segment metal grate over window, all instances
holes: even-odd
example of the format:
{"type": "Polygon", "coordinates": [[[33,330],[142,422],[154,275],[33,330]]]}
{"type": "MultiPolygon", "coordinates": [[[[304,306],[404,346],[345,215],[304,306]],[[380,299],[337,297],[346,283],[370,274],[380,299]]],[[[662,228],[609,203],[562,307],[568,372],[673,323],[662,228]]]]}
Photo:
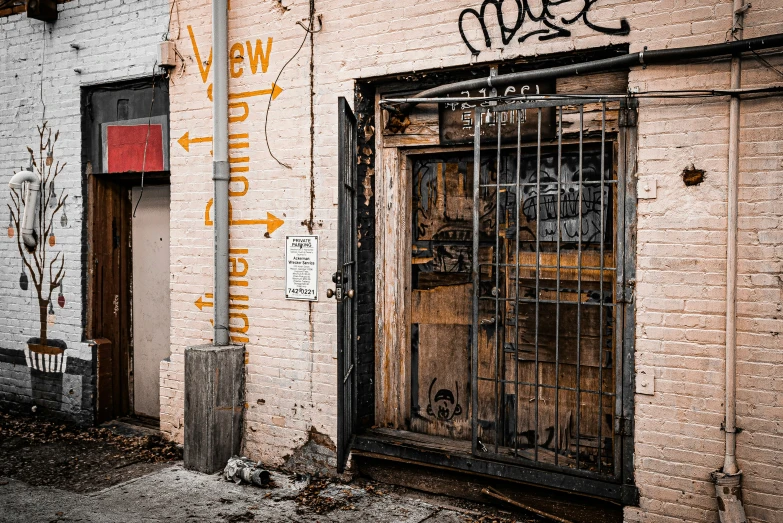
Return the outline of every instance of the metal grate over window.
{"type": "Polygon", "coordinates": [[[622,264],[617,263],[623,233],[618,224],[617,201],[624,202],[623,183],[618,180],[616,139],[607,132],[607,103],[614,115],[620,103],[581,98],[548,100],[476,108],[474,114],[472,253],[463,265],[469,268],[473,287],[471,339],[471,427],[473,452],[483,457],[514,462],[533,462],[538,466],[602,477],[620,475],[621,450],[615,428],[622,409],[616,392],[622,389],[622,331],[617,296],[621,296],[622,264]]]}

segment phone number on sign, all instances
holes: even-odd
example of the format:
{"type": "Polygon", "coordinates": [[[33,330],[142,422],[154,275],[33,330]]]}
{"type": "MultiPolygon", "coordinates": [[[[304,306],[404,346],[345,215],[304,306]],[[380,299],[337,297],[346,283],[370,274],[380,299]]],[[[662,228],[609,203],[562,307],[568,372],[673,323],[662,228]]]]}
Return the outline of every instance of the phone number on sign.
{"type": "Polygon", "coordinates": [[[288,294],[291,295],[302,295],[306,296],[310,295],[314,296],[315,294],[315,289],[290,288],[288,290],[288,294]]]}

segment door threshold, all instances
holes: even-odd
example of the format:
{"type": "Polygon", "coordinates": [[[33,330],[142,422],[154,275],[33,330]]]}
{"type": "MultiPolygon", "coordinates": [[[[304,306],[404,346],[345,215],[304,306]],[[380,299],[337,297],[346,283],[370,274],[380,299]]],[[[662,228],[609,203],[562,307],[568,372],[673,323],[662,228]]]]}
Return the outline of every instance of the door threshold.
{"type": "Polygon", "coordinates": [[[638,491],[634,485],[624,485],[609,481],[575,476],[564,473],[541,469],[521,464],[501,462],[475,456],[471,452],[471,442],[398,430],[381,428],[368,430],[355,435],[351,449],[354,456],[391,460],[403,463],[424,465],[441,470],[458,471],[475,475],[506,480],[563,491],[572,494],[580,494],[627,505],[636,505],[638,501],[638,491]]]}
{"type": "Polygon", "coordinates": [[[432,494],[449,496],[456,499],[465,500],[494,505],[507,510],[517,510],[516,506],[486,493],[487,489],[510,500],[573,523],[623,523],[623,508],[617,503],[570,493],[566,495],[558,491],[541,487],[526,485],[502,479],[481,477],[459,471],[444,470],[416,464],[403,463],[395,460],[354,456],[353,460],[355,467],[361,475],[377,482],[396,485],[432,494]]]}
{"type": "Polygon", "coordinates": [[[127,416],[100,424],[99,426],[103,428],[107,428],[118,434],[132,437],[145,436],[162,437],[162,433],[160,430],[160,423],[158,419],[142,416],[127,416]]]}

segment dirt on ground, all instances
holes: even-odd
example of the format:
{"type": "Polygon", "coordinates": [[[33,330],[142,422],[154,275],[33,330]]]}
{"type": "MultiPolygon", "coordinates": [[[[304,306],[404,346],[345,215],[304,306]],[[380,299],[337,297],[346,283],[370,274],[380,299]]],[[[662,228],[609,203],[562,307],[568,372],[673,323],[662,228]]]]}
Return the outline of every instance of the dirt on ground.
{"type": "MultiPolygon", "coordinates": [[[[182,459],[182,448],[155,435],[132,435],[127,426],[83,427],[29,416],[11,415],[0,412],[0,486],[9,485],[9,477],[35,487],[52,487],[69,492],[84,494],[103,490],[114,485],[159,471],[182,459]]],[[[283,496],[274,480],[257,492],[265,500],[280,502],[287,499],[295,501],[295,514],[301,518],[313,517],[318,521],[323,515],[330,521],[343,518],[333,514],[366,510],[367,502],[384,504],[383,498],[415,500],[428,503],[442,511],[458,515],[459,522],[492,523],[506,523],[543,521],[534,516],[514,509],[506,510],[468,501],[427,494],[358,477],[349,483],[297,473],[280,471],[273,473],[292,484],[303,485],[283,496]]],[[[259,509],[256,504],[244,510],[221,516],[229,522],[258,521],[257,516],[251,509],[259,509]]],[[[227,497],[220,497],[217,504],[229,507],[235,502],[227,497]]],[[[241,486],[252,490],[258,487],[241,486]]]]}
{"type": "Polygon", "coordinates": [[[83,427],[0,412],[0,477],[4,476],[19,480],[33,486],[48,486],[79,493],[96,491],[155,471],[181,458],[181,448],[156,436],[134,436],[120,435],[106,428],[83,427]]]}

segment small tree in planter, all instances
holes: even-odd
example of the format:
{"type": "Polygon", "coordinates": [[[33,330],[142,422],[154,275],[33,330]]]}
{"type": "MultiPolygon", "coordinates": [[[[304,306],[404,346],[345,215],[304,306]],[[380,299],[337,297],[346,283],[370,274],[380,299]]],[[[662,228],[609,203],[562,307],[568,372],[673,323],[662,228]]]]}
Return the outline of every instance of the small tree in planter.
{"type": "MultiPolygon", "coordinates": [[[[12,225],[15,229],[18,249],[23,262],[23,273],[20,282],[23,289],[27,287],[25,271],[29,273],[37,295],[40,329],[38,337],[28,340],[32,366],[40,370],[62,372],[62,355],[67,347],[63,341],[48,339],[47,330],[50,321],[54,322],[54,312],[52,302],[52,293],[61,286],[65,273],[64,268],[65,254],[60,250],[52,257],[52,249],[56,244],[54,229],[55,218],[62,209],[68,196],[61,190],[57,196],[55,188],[56,179],[62,172],[66,164],[54,161],[54,149],[59,136],[59,131],[52,136],[52,131],[45,123],[38,127],[39,137],[38,158],[32,148],[28,147],[34,172],[38,175],[41,181],[41,195],[37,212],[37,222],[36,227],[37,245],[29,250],[22,242],[21,220],[24,202],[23,195],[12,188],[12,204],[8,205],[10,211],[12,225]],[[37,355],[41,355],[40,362],[37,355]]],[[[64,300],[60,292],[59,305],[64,306],[64,300]]]]}

